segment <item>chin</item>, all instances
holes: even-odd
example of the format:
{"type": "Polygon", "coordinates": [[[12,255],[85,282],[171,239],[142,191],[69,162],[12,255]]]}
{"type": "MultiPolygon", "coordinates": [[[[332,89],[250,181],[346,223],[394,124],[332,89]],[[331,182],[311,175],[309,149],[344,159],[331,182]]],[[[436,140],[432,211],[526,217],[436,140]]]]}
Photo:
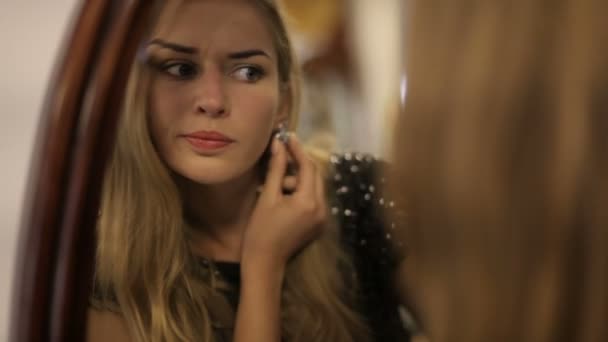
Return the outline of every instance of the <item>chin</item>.
{"type": "Polygon", "coordinates": [[[248,163],[244,161],[233,161],[218,159],[206,158],[202,160],[198,156],[197,160],[187,162],[177,163],[171,167],[179,175],[195,183],[203,185],[218,185],[228,183],[241,177],[254,168],[255,161],[248,163]]]}
{"type": "Polygon", "coordinates": [[[193,172],[188,174],[180,173],[181,176],[195,183],[202,185],[219,185],[227,183],[239,177],[237,175],[227,174],[209,173],[193,172]]]}

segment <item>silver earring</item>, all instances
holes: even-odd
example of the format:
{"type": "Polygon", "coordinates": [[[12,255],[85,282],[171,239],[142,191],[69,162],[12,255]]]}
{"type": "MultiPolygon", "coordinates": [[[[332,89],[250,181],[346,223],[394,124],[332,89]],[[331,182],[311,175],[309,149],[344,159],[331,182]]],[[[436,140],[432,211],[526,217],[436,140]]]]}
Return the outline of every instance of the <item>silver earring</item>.
{"type": "Polygon", "coordinates": [[[284,123],[280,123],[282,124],[279,124],[278,133],[276,133],[275,138],[286,144],[288,142],[289,138],[289,133],[285,124],[284,123]]]}

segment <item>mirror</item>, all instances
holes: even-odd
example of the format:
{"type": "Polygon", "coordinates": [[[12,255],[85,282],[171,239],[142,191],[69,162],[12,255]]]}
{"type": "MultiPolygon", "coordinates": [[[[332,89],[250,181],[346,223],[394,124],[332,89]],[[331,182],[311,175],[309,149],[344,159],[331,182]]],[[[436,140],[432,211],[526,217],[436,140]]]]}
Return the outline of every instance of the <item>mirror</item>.
{"type": "MultiPolygon", "coordinates": [[[[14,309],[12,335],[16,340],[81,340],[85,335],[85,315],[92,291],[92,305],[108,303],[114,294],[122,302],[135,287],[116,293],[108,286],[114,279],[110,272],[139,263],[141,267],[172,267],[176,265],[152,265],[144,256],[187,243],[174,258],[184,262],[175,268],[217,283],[200,287],[202,304],[220,309],[196,312],[214,331],[228,339],[235,325],[233,297],[218,296],[230,282],[230,265],[219,270],[222,261],[233,261],[241,243],[234,233],[214,244],[212,235],[201,234],[195,225],[211,218],[192,215],[198,209],[188,203],[214,204],[203,196],[200,201],[186,201],[199,196],[196,184],[224,183],[240,176],[269,155],[268,141],[282,123],[297,132],[298,140],[320,155],[327,151],[335,152],[328,167],[327,191],[334,199],[349,198],[352,202],[326,203],[336,228],[359,227],[359,217],[379,220],[380,215],[360,212],[358,199],[393,207],[375,189],[375,161],[368,154],[385,158],[388,127],[399,101],[401,54],[401,1],[393,0],[372,5],[369,1],[284,1],[285,26],[295,52],[292,65],[282,66],[287,52],[277,49],[276,29],[267,8],[251,10],[254,2],[201,0],[178,2],[130,2],[84,3],[49,100],[52,105],[40,135],[37,161],[31,177],[30,206],[26,213],[20,259],[26,271],[17,281],[18,297],[14,309]],[[147,237],[143,230],[122,236],[124,244],[111,240],[112,230],[95,242],[94,224],[118,225],[135,197],[160,199],[158,189],[175,192],[185,203],[183,208],[174,203],[151,202],[130,219],[137,223],[141,217],[160,222],[168,216],[185,214],[184,239],[154,241],[147,252],[134,240],[147,237]],[[166,133],[185,128],[193,130],[184,133],[221,133],[225,136],[190,136],[185,139],[205,159],[194,172],[182,167],[191,161],[172,160],[171,142],[166,133]],[[137,189],[137,196],[128,198],[132,183],[104,187],[110,177],[126,170],[115,167],[116,153],[123,153],[133,165],[144,165],[137,189]],[[97,276],[103,280],[93,288],[93,253],[100,248],[108,255],[140,251],[144,254],[129,254],[128,262],[97,265],[97,276]],[[209,157],[227,144],[235,147],[243,141],[229,161],[242,160],[232,165],[209,157]],[[292,70],[301,70],[301,97],[298,105],[292,70]],[[203,257],[211,266],[189,268],[192,256],[203,257]],[[148,164],[139,148],[156,153],[157,163],[148,164]],[[174,119],[194,108],[200,111],[181,122],[174,119]],[[138,138],[149,136],[148,146],[137,146],[138,138]],[[138,109],[148,114],[139,117],[124,108],[138,109]],[[219,121],[239,114],[246,120],[219,121]],[[348,188],[363,178],[362,189],[348,188]],[[114,189],[128,190],[115,197],[111,194],[114,189]],[[223,18],[231,18],[233,24],[224,26],[223,18]],[[164,188],[169,180],[175,183],[171,189],[164,188]],[[139,127],[137,120],[150,120],[139,127]],[[162,178],[145,178],[158,173],[162,178]],[[347,197],[357,191],[360,197],[347,197]],[[225,279],[215,277],[217,270],[225,279]],[[300,117],[288,115],[290,110],[300,117]]],[[[391,234],[381,226],[376,233],[360,232],[321,239],[327,246],[337,242],[355,250],[374,250],[368,254],[384,264],[379,267],[348,258],[349,249],[326,247],[306,248],[302,253],[309,261],[285,269],[285,285],[295,297],[299,286],[312,280],[298,277],[297,269],[312,275],[313,264],[330,285],[336,279],[335,268],[314,261],[327,260],[358,268],[373,282],[362,282],[353,295],[342,282],[343,294],[334,289],[312,293],[323,301],[335,300],[365,292],[382,293],[379,282],[388,287],[388,274],[373,275],[394,260],[387,247],[367,248],[381,238],[381,246],[392,246],[391,234]]],[[[364,336],[368,329],[358,311],[343,304],[328,306],[328,315],[346,323],[321,332],[322,336],[364,336]]],[[[373,324],[389,324],[397,336],[406,336],[398,311],[391,311],[391,319],[381,322],[384,306],[393,309],[395,297],[370,298],[365,298],[368,310],[375,305],[373,324]]],[[[299,192],[305,167],[290,148],[289,157],[295,174],[280,187],[286,192],[299,192]]],[[[175,287],[186,289],[191,279],[174,274],[166,274],[172,282],[152,285],[147,294],[175,287]]],[[[187,324],[162,332],[140,329],[140,334],[153,333],[175,336],[188,331],[187,324]]],[[[233,227],[244,224],[218,210],[214,219],[233,227]]],[[[133,296],[132,314],[143,305],[165,305],[133,296]]],[[[164,319],[142,313],[143,326],[164,319]]],[[[304,313],[284,313],[311,322],[315,318],[304,313]]],[[[312,306],[309,296],[292,301],[312,306]]],[[[154,227],[162,237],[172,227],[154,227]]],[[[262,196],[266,190],[258,188],[251,196],[262,196]]],[[[296,328],[286,326],[284,332],[295,334],[296,328]]],[[[247,212],[247,203],[234,209],[247,212]]],[[[177,309],[192,310],[185,305],[177,309]]]]}

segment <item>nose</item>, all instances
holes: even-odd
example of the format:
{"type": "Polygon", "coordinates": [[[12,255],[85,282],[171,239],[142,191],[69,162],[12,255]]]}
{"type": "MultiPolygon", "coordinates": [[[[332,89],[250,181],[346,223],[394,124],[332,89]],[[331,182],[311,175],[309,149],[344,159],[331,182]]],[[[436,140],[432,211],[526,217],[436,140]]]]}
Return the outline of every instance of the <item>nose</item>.
{"type": "Polygon", "coordinates": [[[227,111],[227,100],[225,91],[221,72],[217,72],[212,70],[207,70],[199,79],[197,90],[196,105],[196,109],[197,113],[203,114],[214,117],[226,115],[227,111]]]}

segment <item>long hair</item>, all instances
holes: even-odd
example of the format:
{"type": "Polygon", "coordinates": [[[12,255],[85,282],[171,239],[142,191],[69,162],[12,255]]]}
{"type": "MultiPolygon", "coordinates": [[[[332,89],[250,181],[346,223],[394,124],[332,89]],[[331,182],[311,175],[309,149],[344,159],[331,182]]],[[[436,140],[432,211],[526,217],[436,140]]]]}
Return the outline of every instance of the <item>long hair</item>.
{"type": "MultiPolygon", "coordinates": [[[[105,177],[98,231],[96,285],[102,294],[102,306],[118,311],[123,316],[134,339],[138,341],[213,341],[212,325],[222,309],[217,307],[227,303],[218,302],[218,291],[195,275],[195,257],[188,245],[188,229],[183,216],[183,204],[173,178],[155,150],[148,129],[148,102],[151,74],[144,62],[135,61],[130,77],[115,149],[105,177]]],[[[368,333],[366,325],[354,309],[338,266],[348,272],[353,265],[340,245],[337,226],[333,222],[323,235],[304,249],[288,263],[282,294],[281,334],[289,341],[365,341],[368,333]]],[[[299,72],[279,10],[274,1],[256,0],[256,4],[272,30],[279,61],[278,67],[282,90],[290,105],[289,126],[294,130],[297,117],[299,94],[299,72]]],[[[180,3],[176,1],[159,1],[159,12],[152,30],[164,23],[180,3]]]]}
{"type": "Polygon", "coordinates": [[[608,247],[608,51],[605,15],[608,11],[606,0],[533,0],[489,1],[421,0],[411,2],[407,29],[407,99],[395,133],[397,188],[406,193],[414,224],[404,228],[403,235],[409,246],[410,278],[404,280],[432,341],[508,341],[537,342],[576,341],[587,342],[608,340],[608,247]]]}

